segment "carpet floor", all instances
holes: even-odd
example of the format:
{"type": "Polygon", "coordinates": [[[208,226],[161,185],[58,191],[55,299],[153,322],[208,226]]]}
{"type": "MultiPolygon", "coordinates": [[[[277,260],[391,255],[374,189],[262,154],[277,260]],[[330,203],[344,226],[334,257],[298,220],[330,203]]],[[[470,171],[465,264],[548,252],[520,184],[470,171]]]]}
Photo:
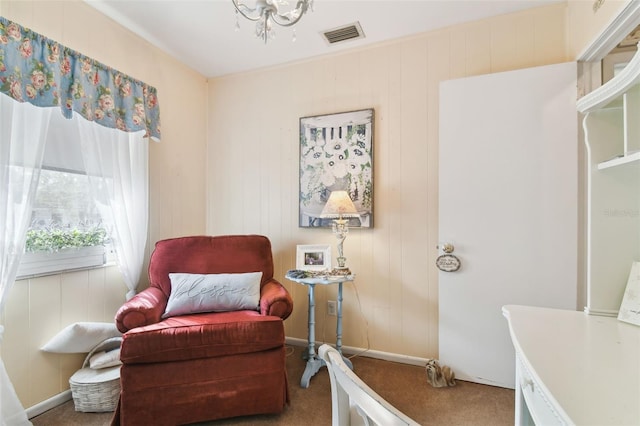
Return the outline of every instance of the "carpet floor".
{"type": "MultiPolygon", "coordinates": [[[[421,367],[385,361],[364,356],[358,356],[351,359],[356,373],[373,389],[394,406],[422,425],[489,426],[514,425],[514,390],[462,381],[458,381],[456,386],[447,388],[433,388],[427,383],[425,369],[421,367]]],[[[299,383],[305,366],[301,347],[288,347],[290,354],[287,358],[287,367],[291,403],[281,414],[250,416],[199,423],[198,426],[234,425],[238,426],[261,425],[298,426],[326,426],[331,424],[331,406],[330,383],[326,368],[322,368],[311,380],[309,388],[301,388],[299,383]]],[[[108,426],[113,413],[82,413],[74,411],[74,402],[70,401],[31,419],[33,426],[108,426]]]]}

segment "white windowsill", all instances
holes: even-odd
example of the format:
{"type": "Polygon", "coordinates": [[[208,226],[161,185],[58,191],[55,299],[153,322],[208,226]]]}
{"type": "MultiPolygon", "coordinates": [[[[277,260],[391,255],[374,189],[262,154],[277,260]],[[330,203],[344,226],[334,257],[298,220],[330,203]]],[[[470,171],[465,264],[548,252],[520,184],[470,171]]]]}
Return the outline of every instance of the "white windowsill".
{"type": "Polygon", "coordinates": [[[97,246],[95,247],[86,247],[75,249],[66,249],[53,253],[42,252],[26,253],[22,257],[16,278],[16,280],[21,280],[43,276],[59,274],[67,272],[98,268],[103,267],[107,265],[107,249],[103,246],[97,246]]]}

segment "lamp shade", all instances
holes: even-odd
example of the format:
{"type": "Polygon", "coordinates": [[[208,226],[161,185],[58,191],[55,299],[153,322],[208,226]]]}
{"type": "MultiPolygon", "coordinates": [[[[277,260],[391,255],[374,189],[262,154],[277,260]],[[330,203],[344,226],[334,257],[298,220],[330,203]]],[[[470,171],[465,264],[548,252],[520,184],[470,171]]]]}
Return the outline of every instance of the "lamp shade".
{"type": "Polygon", "coordinates": [[[354,204],[346,191],[332,191],[329,198],[322,211],[320,216],[324,218],[354,217],[358,217],[359,215],[354,204]]]}

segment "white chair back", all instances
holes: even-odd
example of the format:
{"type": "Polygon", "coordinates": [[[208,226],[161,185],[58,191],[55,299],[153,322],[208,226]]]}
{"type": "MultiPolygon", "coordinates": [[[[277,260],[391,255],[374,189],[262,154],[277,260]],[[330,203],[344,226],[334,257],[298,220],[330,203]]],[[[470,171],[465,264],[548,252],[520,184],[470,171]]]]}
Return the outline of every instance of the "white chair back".
{"type": "Polygon", "coordinates": [[[391,405],[365,383],[347,366],[339,352],[330,345],[324,344],[319,347],[319,355],[326,363],[330,378],[332,401],[332,426],[363,425],[371,425],[390,426],[403,425],[420,426],[418,424],[391,405]]]}

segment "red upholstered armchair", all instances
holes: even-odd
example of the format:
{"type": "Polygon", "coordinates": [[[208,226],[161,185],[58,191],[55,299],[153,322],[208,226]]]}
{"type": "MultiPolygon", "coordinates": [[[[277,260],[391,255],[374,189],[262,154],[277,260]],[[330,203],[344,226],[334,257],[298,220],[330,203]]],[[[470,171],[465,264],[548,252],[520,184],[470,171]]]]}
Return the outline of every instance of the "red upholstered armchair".
{"type": "Polygon", "coordinates": [[[121,349],[121,395],[112,425],[179,425],[235,416],[281,412],[288,401],[283,320],[292,313],[293,303],[288,291],[273,277],[273,262],[270,242],[265,236],[251,235],[231,236],[198,236],[170,239],[157,242],[150,260],[149,270],[150,286],[125,303],[118,311],[115,318],[118,329],[124,333],[121,349]],[[259,305],[254,308],[224,312],[189,313],[177,316],[166,316],[165,312],[172,289],[170,274],[246,274],[252,272],[262,272],[259,282],[259,305]]]}

